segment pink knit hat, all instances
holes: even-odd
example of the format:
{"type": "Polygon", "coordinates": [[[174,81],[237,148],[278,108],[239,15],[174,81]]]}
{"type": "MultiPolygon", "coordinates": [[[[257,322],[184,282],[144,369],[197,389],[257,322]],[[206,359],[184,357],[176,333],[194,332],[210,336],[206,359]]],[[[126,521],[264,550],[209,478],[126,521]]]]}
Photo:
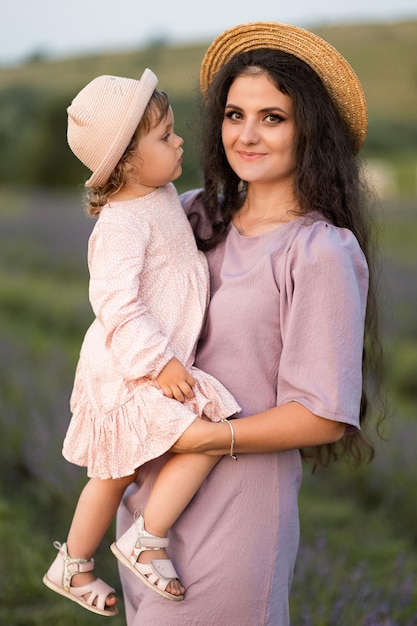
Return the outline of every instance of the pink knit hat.
{"type": "Polygon", "coordinates": [[[151,70],[145,69],[141,78],[137,80],[115,76],[100,76],[94,79],[81,90],[67,109],[68,117],[67,137],[69,146],[78,159],[94,173],[85,184],[86,187],[100,186],[106,182],[123,155],[136,130],[146,108],[158,83],[157,77],[151,70]]]}

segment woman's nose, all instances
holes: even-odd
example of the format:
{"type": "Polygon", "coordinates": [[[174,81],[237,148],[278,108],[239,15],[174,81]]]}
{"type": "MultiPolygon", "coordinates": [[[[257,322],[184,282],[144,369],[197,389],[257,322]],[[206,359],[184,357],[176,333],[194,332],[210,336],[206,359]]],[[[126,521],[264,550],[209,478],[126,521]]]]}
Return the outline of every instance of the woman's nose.
{"type": "Polygon", "coordinates": [[[240,138],[241,142],[245,144],[251,144],[255,143],[258,139],[258,132],[255,123],[249,120],[247,120],[241,127],[240,138]]]}

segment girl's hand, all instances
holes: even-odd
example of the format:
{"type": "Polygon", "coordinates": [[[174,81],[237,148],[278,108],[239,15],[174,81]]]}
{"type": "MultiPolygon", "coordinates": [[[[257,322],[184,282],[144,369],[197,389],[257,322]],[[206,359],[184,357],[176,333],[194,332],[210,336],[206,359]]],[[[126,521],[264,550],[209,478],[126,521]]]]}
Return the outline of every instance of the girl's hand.
{"type": "Polygon", "coordinates": [[[191,399],[194,395],[192,388],[195,384],[195,380],[178,359],[173,357],[162,370],[156,379],[156,381],[165,396],[176,400],[183,403],[186,399],[191,399]]]}

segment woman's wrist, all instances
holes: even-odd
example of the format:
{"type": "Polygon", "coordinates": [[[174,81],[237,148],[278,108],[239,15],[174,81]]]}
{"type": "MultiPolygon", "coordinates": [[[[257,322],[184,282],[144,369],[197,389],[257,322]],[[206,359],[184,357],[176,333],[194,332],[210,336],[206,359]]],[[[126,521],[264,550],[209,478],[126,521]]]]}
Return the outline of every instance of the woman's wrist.
{"type": "Polygon", "coordinates": [[[234,451],[235,443],[235,433],[234,428],[231,422],[227,419],[222,419],[221,422],[226,422],[230,430],[231,437],[230,450],[229,455],[232,459],[237,461],[239,459],[238,458],[234,451]]]}
{"type": "Polygon", "coordinates": [[[230,426],[222,422],[212,422],[206,419],[196,419],[187,429],[171,449],[175,453],[189,453],[193,452],[200,453],[204,453],[208,455],[226,455],[230,453],[231,447],[231,435],[230,426]]]}

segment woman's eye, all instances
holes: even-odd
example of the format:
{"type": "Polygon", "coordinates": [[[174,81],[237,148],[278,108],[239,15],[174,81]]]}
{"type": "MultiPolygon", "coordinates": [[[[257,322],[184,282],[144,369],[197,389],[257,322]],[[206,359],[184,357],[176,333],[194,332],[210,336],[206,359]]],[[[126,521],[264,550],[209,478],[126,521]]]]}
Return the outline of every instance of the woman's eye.
{"type": "Polygon", "coordinates": [[[229,119],[233,121],[240,120],[242,116],[241,115],[238,111],[229,110],[231,111],[226,111],[225,116],[226,119],[229,119]]]}
{"type": "Polygon", "coordinates": [[[284,121],[284,119],[281,115],[277,114],[269,114],[263,119],[267,122],[273,124],[277,124],[283,121],[284,121]]]}

